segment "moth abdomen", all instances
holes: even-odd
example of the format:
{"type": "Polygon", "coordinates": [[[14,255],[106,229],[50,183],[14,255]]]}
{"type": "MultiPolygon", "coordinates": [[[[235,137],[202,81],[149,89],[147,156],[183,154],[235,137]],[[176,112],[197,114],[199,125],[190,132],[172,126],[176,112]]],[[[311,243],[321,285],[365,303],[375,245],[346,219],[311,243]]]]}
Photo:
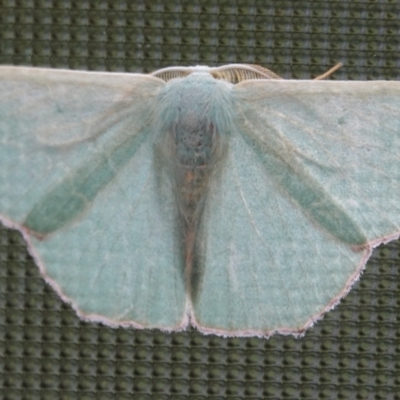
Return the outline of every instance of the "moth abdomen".
{"type": "Polygon", "coordinates": [[[174,192],[179,218],[178,222],[182,240],[182,255],[185,261],[185,277],[187,293],[192,293],[192,274],[197,262],[196,245],[200,223],[210,187],[210,182],[215,171],[224,159],[224,155],[227,153],[230,128],[233,113],[230,98],[233,85],[223,81],[217,80],[207,73],[194,73],[184,78],[169,80],[159,97],[159,104],[157,108],[157,121],[162,121],[159,131],[158,153],[165,160],[163,167],[171,181],[174,192]]]}

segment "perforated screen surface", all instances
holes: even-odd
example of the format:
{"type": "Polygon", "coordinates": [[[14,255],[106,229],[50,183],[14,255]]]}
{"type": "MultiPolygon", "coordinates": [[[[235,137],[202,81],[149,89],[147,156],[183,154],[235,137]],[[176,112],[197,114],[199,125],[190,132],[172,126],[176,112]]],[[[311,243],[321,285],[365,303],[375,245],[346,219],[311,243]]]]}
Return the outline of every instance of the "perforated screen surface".
{"type": "MultiPolygon", "coordinates": [[[[71,308],[63,303],[41,277],[19,233],[0,226],[0,397],[6,399],[207,399],[400,399],[400,241],[376,249],[361,279],[347,297],[301,338],[275,336],[270,339],[205,336],[194,330],[172,334],[146,330],[114,329],[98,324],[81,322],[71,308]]],[[[332,78],[342,80],[399,79],[400,29],[400,4],[397,0],[331,1],[257,1],[253,0],[207,1],[179,0],[175,1],[51,0],[0,0],[0,64],[23,65],[76,69],[146,72],[170,65],[219,65],[238,62],[262,64],[285,78],[307,79],[316,76],[338,62],[345,64],[332,78]]]]}

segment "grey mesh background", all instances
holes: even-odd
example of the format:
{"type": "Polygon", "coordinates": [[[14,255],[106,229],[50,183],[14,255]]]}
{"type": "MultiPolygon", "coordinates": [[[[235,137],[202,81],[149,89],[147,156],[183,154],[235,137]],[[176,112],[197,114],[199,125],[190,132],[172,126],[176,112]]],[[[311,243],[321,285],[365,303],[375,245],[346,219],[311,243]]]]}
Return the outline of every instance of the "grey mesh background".
{"type": "MultiPolygon", "coordinates": [[[[203,335],[194,330],[170,334],[150,330],[112,329],[98,324],[81,322],[70,307],[62,303],[40,276],[19,233],[0,227],[0,398],[7,399],[315,399],[400,399],[400,241],[376,249],[361,279],[347,297],[301,338],[275,336],[268,340],[256,338],[225,338],[203,335]]],[[[341,60],[345,65],[330,78],[344,80],[399,79],[400,23],[400,4],[398,0],[320,1],[190,0],[159,1],[71,0],[0,0],[0,64],[26,65],[76,69],[147,72],[164,66],[201,64],[216,65],[236,62],[262,64],[286,78],[308,78],[316,76],[341,60]]]]}

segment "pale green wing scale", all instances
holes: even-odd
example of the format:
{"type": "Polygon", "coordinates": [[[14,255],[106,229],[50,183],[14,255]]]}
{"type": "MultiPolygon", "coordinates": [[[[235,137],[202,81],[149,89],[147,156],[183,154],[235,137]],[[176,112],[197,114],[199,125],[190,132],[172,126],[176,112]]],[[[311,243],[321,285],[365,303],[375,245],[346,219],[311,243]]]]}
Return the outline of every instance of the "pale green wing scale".
{"type": "Polygon", "coordinates": [[[156,175],[154,157],[151,142],[157,132],[150,132],[153,104],[165,84],[160,79],[140,74],[114,74],[3,67],[0,71],[0,207],[3,223],[22,231],[32,253],[45,277],[65,300],[71,302],[81,317],[116,325],[130,324],[139,327],[157,327],[163,329],[178,329],[186,324],[186,299],[182,274],[182,261],[174,251],[180,238],[176,233],[174,197],[166,179],[163,184],[156,175]],[[157,291],[149,291],[148,287],[158,287],[157,291]],[[163,204],[158,200],[163,192],[163,204]],[[166,302],[170,305],[167,310],[163,306],[166,302]]]}
{"type": "Polygon", "coordinates": [[[400,114],[400,82],[277,81],[253,80],[240,83],[232,89],[236,105],[237,127],[231,134],[227,159],[210,188],[199,234],[198,246],[200,278],[196,285],[196,299],[193,306],[196,323],[200,330],[226,335],[254,335],[267,336],[276,332],[301,334],[344,296],[361,273],[373,247],[399,237],[400,227],[400,114]]]}

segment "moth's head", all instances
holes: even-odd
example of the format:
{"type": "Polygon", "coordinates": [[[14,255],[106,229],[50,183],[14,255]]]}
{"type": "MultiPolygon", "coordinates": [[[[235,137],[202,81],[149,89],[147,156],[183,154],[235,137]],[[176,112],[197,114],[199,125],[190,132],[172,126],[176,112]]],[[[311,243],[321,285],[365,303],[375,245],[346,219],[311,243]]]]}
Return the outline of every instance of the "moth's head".
{"type": "Polygon", "coordinates": [[[261,66],[248,64],[229,64],[221,67],[195,66],[191,67],[170,67],[158,70],[152,73],[151,75],[159,78],[166,82],[173,79],[186,77],[193,73],[209,73],[214,79],[223,80],[228,82],[234,84],[251,79],[281,79],[280,77],[269,70],[261,66]]]}

